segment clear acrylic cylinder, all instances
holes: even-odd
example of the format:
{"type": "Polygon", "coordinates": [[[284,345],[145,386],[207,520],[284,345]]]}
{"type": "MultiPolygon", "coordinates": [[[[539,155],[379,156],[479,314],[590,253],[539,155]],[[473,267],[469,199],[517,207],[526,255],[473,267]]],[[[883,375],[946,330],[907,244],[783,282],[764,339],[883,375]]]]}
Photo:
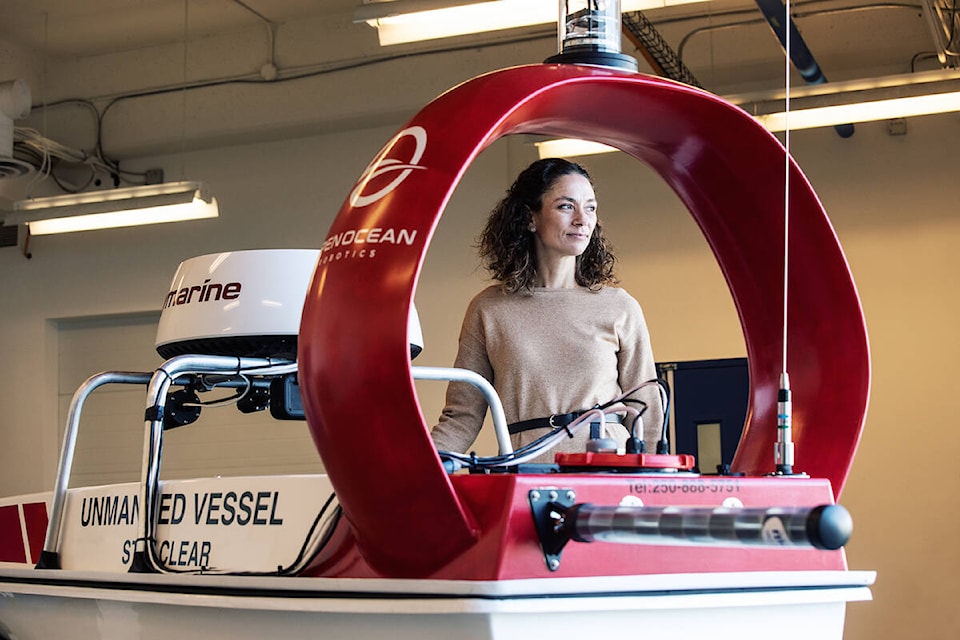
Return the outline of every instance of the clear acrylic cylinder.
{"type": "Polygon", "coordinates": [[[560,22],[558,32],[560,53],[583,50],[620,53],[621,36],[621,7],[620,0],[559,0],[559,8],[560,22]]]}

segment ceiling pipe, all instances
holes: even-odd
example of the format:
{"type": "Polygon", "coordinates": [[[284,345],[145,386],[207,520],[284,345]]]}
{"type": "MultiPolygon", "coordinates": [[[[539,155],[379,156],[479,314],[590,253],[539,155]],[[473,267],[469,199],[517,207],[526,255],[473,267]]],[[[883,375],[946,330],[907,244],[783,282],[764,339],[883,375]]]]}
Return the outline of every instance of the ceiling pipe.
{"type": "MultiPolygon", "coordinates": [[[[800,34],[793,20],[786,15],[786,10],[781,0],[754,0],[782,46],[786,51],[786,37],[788,28],[790,37],[790,58],[793,65],[808,84],[813,85],[826,83],[827,79],[812,53],[800,34]]],[[[849,138],[855,133],[854,124],[843,124],[833,127],[842,138],[849,138]]]]}

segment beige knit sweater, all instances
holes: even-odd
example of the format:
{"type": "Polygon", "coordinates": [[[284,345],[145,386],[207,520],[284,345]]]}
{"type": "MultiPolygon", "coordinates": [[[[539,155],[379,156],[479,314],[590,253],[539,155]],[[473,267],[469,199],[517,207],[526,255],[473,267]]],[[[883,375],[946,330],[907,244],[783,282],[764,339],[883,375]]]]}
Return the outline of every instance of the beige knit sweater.
{"type": "MultiPolygon", "coordinates": [[[[504,293],[498,284],[481,291],[469,304],[462,327],[455,366],[475,371],[491,382],[501,398],[508,423],[586,409],[610,401],[627,390],[657,377],[648,331],[639,303],[624,290],[610,286],[594,292],[582,287],[570,289],[534,288],[532,292],[504,293]]],[[[453,382],[448,385],[446,407],[431,434],[438,449],[466,453],[481,429],[487,406],[482,394],[469,384],[453,382]]],[[[654,452],[663,419],[659,391],[654,384],[631,396],[647,403],[648,408],[643,416],[647,451],[654,452]]],[[[589,429],[584,427],[535,462],[552,462],[555,452],[583,452],[589,429]]],[[[515,449],[543,435],[547,430],[537,429],[511,436],[515,449]]],[[[608,433],[622,445],[628,435],[625,427],[608,423],[608,433]]]]}

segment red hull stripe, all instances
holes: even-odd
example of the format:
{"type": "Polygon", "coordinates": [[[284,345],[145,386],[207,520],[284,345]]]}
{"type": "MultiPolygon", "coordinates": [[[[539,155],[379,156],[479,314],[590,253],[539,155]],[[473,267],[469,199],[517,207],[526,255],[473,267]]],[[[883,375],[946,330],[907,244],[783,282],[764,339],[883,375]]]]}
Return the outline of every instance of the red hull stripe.
{"type": "Polygon", "coordinates": [[[47,509],[46,504],[42,502],[36,503],[28,503],[23,505],[23,509],[28,538],[31,563],[36,563],[42,550],[48,522],[47,509]]]}
{"type": "Polygon", "coordinates": [[[23,534],[17,505],[0,506],[0,561],[6,562],[27,563],[23,540],[23,534]]]}

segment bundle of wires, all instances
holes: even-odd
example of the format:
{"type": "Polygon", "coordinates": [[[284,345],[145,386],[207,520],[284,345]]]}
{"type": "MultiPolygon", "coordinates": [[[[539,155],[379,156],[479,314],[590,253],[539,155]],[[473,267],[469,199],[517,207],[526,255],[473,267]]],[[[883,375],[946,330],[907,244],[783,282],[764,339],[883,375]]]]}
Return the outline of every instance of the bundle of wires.
{"type": "Polygon", "coordinates": [[[38,168],[38,174],[33,178],[34,183],[51,176],[62,190],[69,192],[82,191],[92,183],[98,172],[114,173],[115,169],[109,164],[95,155],[62,144],[44,136],[38,130],[27,127],[14,127],[14,140],[15,150],[28,162],[38,168]],[[63,184],[53,172],[55,159],[78,165],[84,165],[90,168],[90,176],[85,185],[73,186],[63,184]]]}
{"type": "Polygon", "coordinates": [[[658,385],[661,397],[664,418],[661,427],[660,437],[657,444],[657,453],[667,453],[669,449],[667,438],[669,407],[669,397],[664,380],[654,379],[643,383],[607,402],[587,410],[568,425],[554,428],[542,436],[510,453],[481,457],[474,453],[464,454],[442,450],[437,452],[450,473],[463,468],[479,471],[517,466],[540,456],[549,451],[565,438],[572,438],[577,431],[590,422],[605,422],[604,410],[619,403],[624,405],[637,404],[642,408],[629,411],[637,414],[631,426],[631,438],[637,439],[637,423],[642,424],[642,416],[648,407],[645,402],[630,397],[647,386],[658,385]]]}
{"type": "Polygon", "coordinates": [[[85,191],[98,180],[98,176],[109,176],[115,188],[122,183],[131,184],[145,184],[147,173],[120,169],[118,163],[104,156],[98,148],[91,152],[65,145],[47,137],[35,129],[27,127],[14,127],[14,152],[17,157],[35,167],[37,171],[27,186],[27,194],[37,184],[50,177],[64,193],[77,193],[85,191]],[[69,167],[86,167],[90,172],[81,184],[71,184],[61,175],[57,175],[56,169],[59,163],[64,163],[69,167]]]}

